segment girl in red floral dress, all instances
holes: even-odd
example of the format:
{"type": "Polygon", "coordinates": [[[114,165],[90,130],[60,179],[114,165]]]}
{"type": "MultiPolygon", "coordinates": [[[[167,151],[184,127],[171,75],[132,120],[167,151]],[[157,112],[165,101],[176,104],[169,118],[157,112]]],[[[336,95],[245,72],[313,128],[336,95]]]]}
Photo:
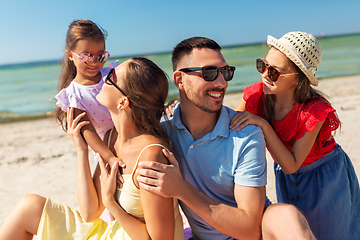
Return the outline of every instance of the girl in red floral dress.
{"type": "Polygon", "coordinates": [[[279,39],[268,36],[267,44],[271,47],[265,59],[257,59],[257,68],[262,76],[262,82],[256,83],[245,88],[243,97],[236,109],[239,113],[233,118],[230,128],[240,130],[251,123],[262,128],[268,149],[275,161],[276,190],[278,202],[292,204],[298,207],[306,216],[315,235],[319,239],[360,239],[360,192],[358,180],[351,162],[348,156],[336,142],[331,133],[339,127],[340,123],[334,109],[321,92],[314,89],[309,85],[317,85],[318,81],[315,75],[321,59],[321,48],[316,38],[309,34],[302,32],[289,32],[279,39]]]}

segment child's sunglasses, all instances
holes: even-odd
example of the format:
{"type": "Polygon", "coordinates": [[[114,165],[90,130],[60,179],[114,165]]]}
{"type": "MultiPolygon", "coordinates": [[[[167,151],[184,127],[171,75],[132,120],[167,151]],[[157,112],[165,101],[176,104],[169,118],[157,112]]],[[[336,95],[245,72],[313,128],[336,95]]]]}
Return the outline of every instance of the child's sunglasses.
{"type": "Polygon", "coordinates": [[[78,58],[85,64],[89,64],[94,61],[95,57],[98,62],[102,64],[106,62],[110,56],[109,52],[105,51],[104,52],[100,52],[95,56],[91,53],[80,53],[79,55],[71,51],[71,53],[75,55],[78,58]]]}
{"type": "Polygon", "coordinates": [[[281,73],[269,64],[267,62],[265,59],[266,58],[258,58],[256,61],[256,67],[258,71],[262,74],[266,71],[267,68],[268,72],[268,77],[274,82],[276,82],[278,80],[279,76],[283,76],[297,74],[299,73],[293,73],[283,74],[279,74],[281,73]]]}
{"type": "Polygon", "coordinates": [[[204,67],[185,68],[178,70],[186,73],[196,71],[202,71],[202,78],[206,81],[210,82],[215,80],[218,78],[219,72],[221,72],[223,76],[225,81],[229,81],[232,80],[234,74],[235,68],[236,67],[230,66],[219,67],[213,66],[206,66],[204,67]]]}

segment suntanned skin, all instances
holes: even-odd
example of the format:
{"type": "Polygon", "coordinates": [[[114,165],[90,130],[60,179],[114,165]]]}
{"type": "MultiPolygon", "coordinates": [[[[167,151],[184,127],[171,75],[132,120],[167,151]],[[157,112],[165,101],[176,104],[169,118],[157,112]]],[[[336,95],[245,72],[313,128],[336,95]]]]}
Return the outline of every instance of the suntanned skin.
{"type": "MultiPolygon", "coordinates": [[[[298,170],[308,155],[324,122],[324,121],[317,123],[315,129],[309,132],[306,132],[302,138],[296,140],[293,147],[290,152],[281,141],[269,123],[263,118],[246,111],[245,106],[246,102],[242,99],[235,110],[239,112],[231,121],[230,127],[239,131],[249,124],[252,124],[260,127],[264,134],[268,149],[286,174],[292,174],[298,170]]],[[[294,100],[294,88],[298,78],[298,75],[280,76],[277,82],[272,82],[268,77],[267,70],[262,75],[265,93],[276,94],[276,100],[274,108],[274,116],[276,120],[280,120],[286,116],[290,112],[293,107],[294,100]]],[[[268,53],[266,60],[273,66],[281,69],[285,69],[289,72],[295,72],[294,67],[286,56],[275,48],[271,48],[268,53]]]]}
{"type": "MultiPolygon", "coordinates": [[[[164,153],[169,159],[170,165],[161,165],[157,163],[144,161],[140,163],[137,171],[139,174],[138,179],[140,186],[147,190],[161,195],[165,197],[175,197],[182,201],[193,210],[204,220],[217,230],[222,233],[238,239],[260,239],[261,234],[260,227],[261,220],[266,198],[265,187],[246,187],[235,184],[234,193],[235,199],[237,203],[237,207],[231,207],[213,200],[183,180],[176,161],[172,154],[164,153]],[[161,181],[164,185],[157,187],[157,181],[161,181]],[[156,171],[151,171],[148,169],[155,169],[156,171]],[[152,179],[145,177],[150,175],[152,179]]],[[[185,73],[176,70],[173,75],[174,83],[180,89],[181,115],[182,121],[195,140],[200,138],[213,130],[217,122],[227,84],[221,73],[215,81],[211,82],[205,82],[197,72],[185,73]],[[213,110],[213,112],[208,112],[201,109],[194,104],[204,105],[203,107],[213,110]],[[194,99],[194,102],[188,100],[188,98],[194,99]]],[[[191,54],[184,59],[179,63],[178,68],[190,67],[215,66],[222,67],[228,65],[219,51],[210,49],[194,49],[191,54]]]]}
{"type": "MultiPolygon", "coordinates": [[[[68,58],[73,62],[76,67],[77,72],[74,81],[82,85],[93,85],[99,83],[101,79],[101,75],[100,71],[104,64],[99,62],[95,60],[90,63],[86,64],[71,53],[73,52],[66,50],[65,52],[68,58]]],[[[120,161],[120,166],[125,167],[125,165],[121,159],[115,157],[111,151],[107,147],[102,140],[98,135],[95,128],[86,114],[81,120],[81,122],[86,121],[90,124],[85,125],[81,130],[82,135],[87,143],[93,150],[101,155],[104,160],[112,166],[115,161],[120,161]]],[[[88,52],[94,55],[105,50],[105,43],[102,41],[95,41],[91,38],[79,40],[76,44],[75,47],[72,51],[76,53],[88,52]]],[[[84,112],[86,112],[80,109],[75,109],[74,114],[75,117],[84,112]]],[[[118,183],[121,184],[123,180],[119,174],[118,176],[119,180],[118,183]]]]}
{"type": "MultiPolygon", "coordinates": [[[[119,165],[117,161],[113,164],[110,172],[99,154],[99,163],[92,177],[88,156],[88,145],[81,135],[81,129],[89,124],[89,121],[80,121],[86,115],[85,111],[74,118],[75,108],[70,108],[67,115],[68,133],[76,147],[78,156],[77,185],[77,192],[81,215],[86,222],[90,222],[99,218],[105,207],[109,209],[110,213],[116,218],[120,225],[132,239],[173,239],[175,230],[174,203],[172,198],[166,198],[147,191],[140,187],[140,195],[144,213],[145,223],[128,214],[116,201],[114,196],[116,189],[116,177],[119,165]]],[[[115,127],[114,133],[109,141],[110,148],[115,156],[121,156],[128,167],[124,168],[124,174],[131,174],[133,168],[137,167],[135,163],[142,149],[151,144],[157,144],[166,145],[163,140],[148,134],[144,134],[135,124],[132,117],[132,111],[129,107],[129,99],[120,93],[117,89],[110,85],[104,85],[100,93],[103,101],[113,103],[107,107],[110,111],[115,127]]],[[[37,232],[44,206],[46,202],[46,198],[36,195],[26,195],[17,205],[3,225],[0,230],[0,240],[18,239],[31,239],[37,232]]],[[[162,147],[154,146],[146,149],[140,157],[139,161],[150,160],[165,164],[169,163],[162,152],[162,147]]],[[[116,75],[124,72],[128,62],[124,62],[116,68],[116,75]]],[[[139,187],[135,174],[132,180],[135,185],[139,187]]],[[[117,82],[120,87],[122,82],[117,82]]]]}
{"type": "MultiPolygon", "coordinates": [[[[305,217],[293,205],[283,204],[273,204],[263,213],[266,196],[265,187],[246,187],[235,184],[234,194],[237,204],[236,208],[224,205],[211,199],[188,183],[182,178],[177,161],[171,153],[163,152],[169,160],[171,165],[165,165],[144,161],[140,163],[137,172],[139,173],[138,180],[140,185],[147,190],[164,196],[177,198],[182,201],[204,220],[221,233],[239,239],[261,239],[265,240],[272,239],[284,240],[293,239],[307,239],[312,240],[316,239],[310,229],[305,217]]],[[[180,91],[180,112],[182,121],[195,140],[212,131],[218,119],[217,112],[210,113],[199,109],[196,105],[203,107],[207,105],[208,109],[215,110],[221,108],[223,95],[227,85],[220,74],[218,79],[213,82],[205,82],[199,77],[193,82],[181,72],[175,71],[173,75],[174,82],[180,91]],[[193,94],[198,95],[198,102],[192,102],[188,100],[193,94]],[[217,88],[219,91],[210,91],[217,88]]],[[[220,52],[207,49],[195,50],[183,61],[179,63],[178,69],[189,67],[199,67],[209,65],[213,65],[221,67],[227,65],[220,52]]],[[[199,73],[191,72],[192,77],[197,77],[199,73]]]]}

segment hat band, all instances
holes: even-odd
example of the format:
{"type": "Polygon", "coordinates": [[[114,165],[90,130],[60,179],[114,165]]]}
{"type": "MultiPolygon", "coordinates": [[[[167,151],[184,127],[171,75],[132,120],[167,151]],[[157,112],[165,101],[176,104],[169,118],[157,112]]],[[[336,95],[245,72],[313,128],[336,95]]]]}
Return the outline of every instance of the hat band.
{"type": "Polygon", "coordinates": [[[315,76],[316,72],[317,72],[317,68],[315,67],[310,67],[307,62],[303,60],[302,56],[289,44],[281,39],[277,40],[283,43],[289,47],[298,57],[308,70],[315,76]]]}

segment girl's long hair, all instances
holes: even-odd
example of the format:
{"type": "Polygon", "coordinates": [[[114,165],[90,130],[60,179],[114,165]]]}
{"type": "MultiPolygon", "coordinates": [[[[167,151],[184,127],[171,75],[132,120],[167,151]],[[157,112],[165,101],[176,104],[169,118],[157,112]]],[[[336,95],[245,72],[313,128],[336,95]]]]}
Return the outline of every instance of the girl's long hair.
{"type": "Polygon", "coordinates": [[[160,122],[161,117],[167,114],[163,114],[165,102],[167,98],[169,87],[168,79],[166,73],[150,60],[142,57],[134,57],[130,59],[125,75],[125,84],[124,91],[129,98],[132,111],[132,118],[135,124],[142,133],[152,135],[165,141],[169,147],[169,138],[160,122]]]}
{"type": "MultiPolygon", "coordinates": [[[[99,26],[93,22],[89,20],[75,20],[70,24],[67,32],[66,39],[65,50],[71,51],[75,48],[78,41],[84,39],[91,39],[98,42],[103,41],[105,45],[105,39],[107,36],[107,32],[99,26]]],[[[67,87],[76,76],[76,68],[72,60],[71,62],[65,53],[62,62],[62,67],[58,83],[58,92],[67,87]]],[[[58,107],[53,113],[53,115],[57,121],[61,124],[64,131],[68,130],[67,129],[66,118],[66,112],[64,112],[58,107]]]]}
{"type": "MultiPolygon", "coordinates": [[[[295,67],[299,77],[297,85],[295,87],[295,102],[300,102],[298,103],[304,104],[310,101],[318,98],[322,98],[325,101],[331,105],[331,104],[328,99],[328,96],[322,92],[311,87],[310,82],[303,72],[301,71],[299,67],[296,66],[296,64],[292,63],[295,67]]],[[[269,122],[272,127],[272,123],[274,115],[274,104],[276,100],[276,95],[271,94],[267,94],[265,95],[264,104],[264,119],[268,121],[269,122]]],[[[340,124],[341,124],[340,120],[338,116],[335,111],[335,114],[340,124]]]]}

